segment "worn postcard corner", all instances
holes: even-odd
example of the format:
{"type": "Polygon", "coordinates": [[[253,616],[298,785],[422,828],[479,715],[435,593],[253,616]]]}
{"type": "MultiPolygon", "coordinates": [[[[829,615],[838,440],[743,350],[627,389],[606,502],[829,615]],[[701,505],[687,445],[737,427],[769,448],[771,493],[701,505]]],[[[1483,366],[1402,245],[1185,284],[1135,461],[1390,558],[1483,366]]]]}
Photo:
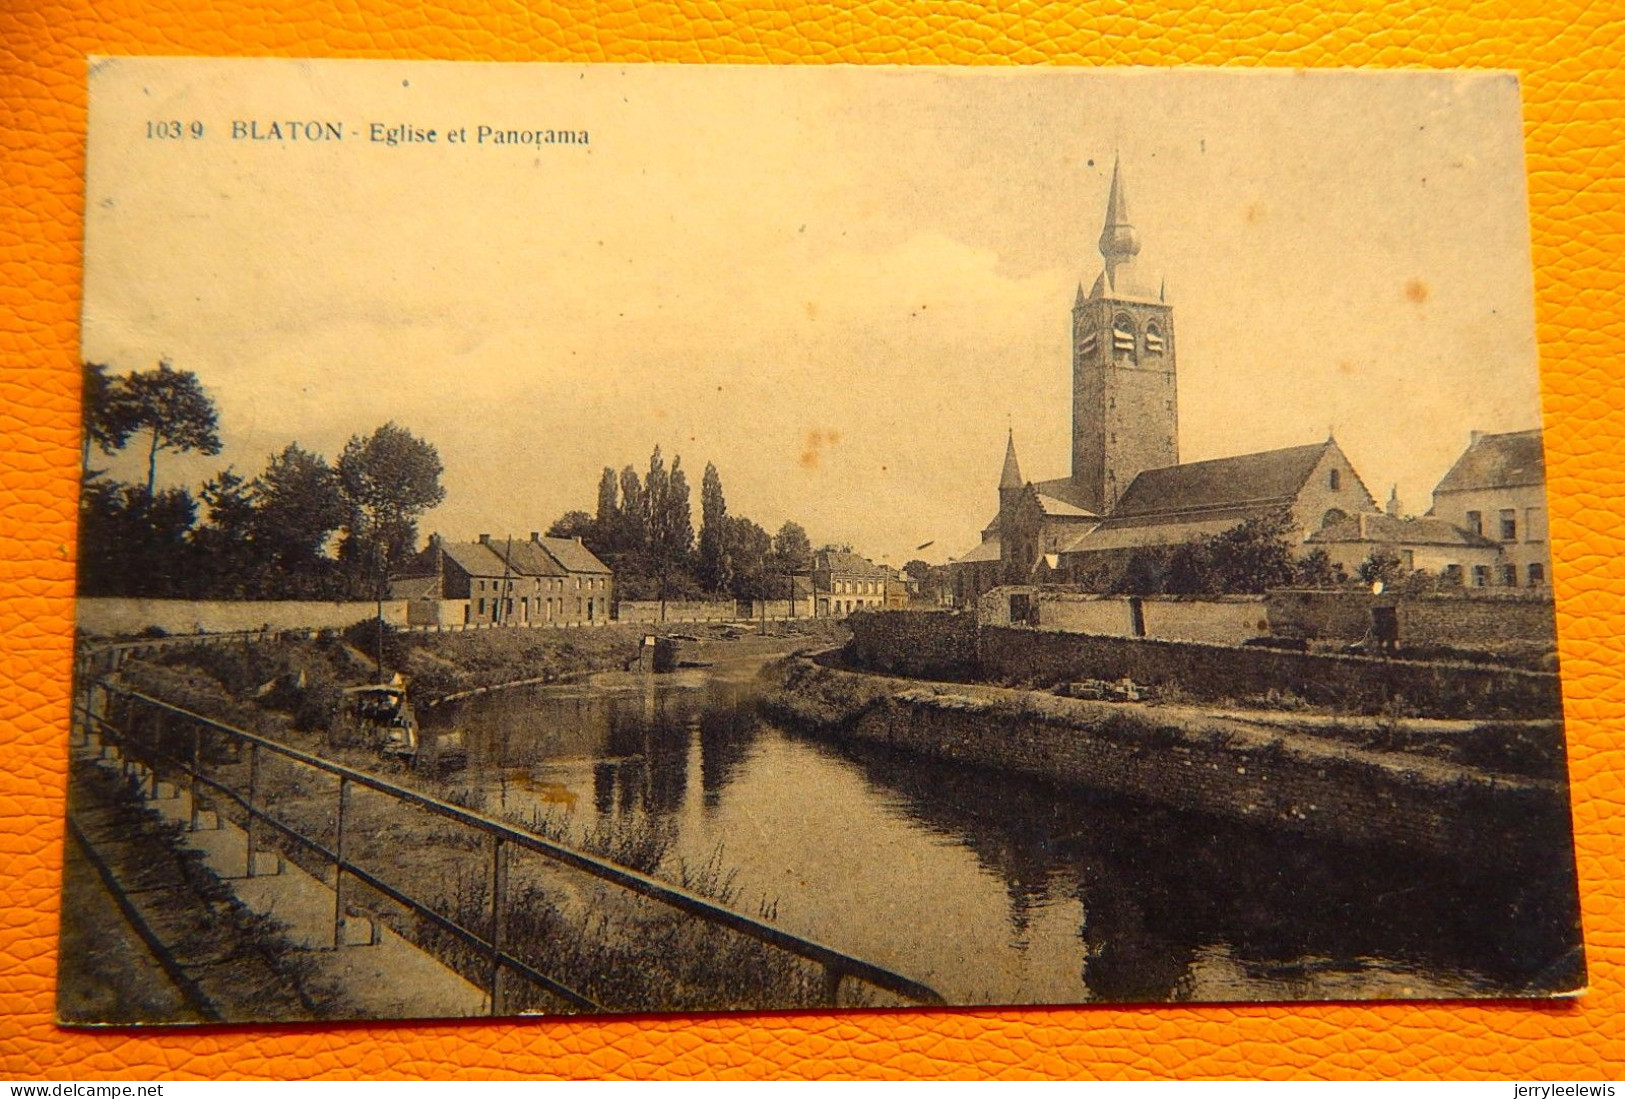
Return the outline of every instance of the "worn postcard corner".
{"type": "Polygon", "coordinates": [[[1586,989],[1556,650],[1518,84],[1505,73],[771,68],[100,58],[90,60],[77,663],[59,987],[59,1019],[81,1026],[949,1005],[1573,997],[1586,989]]]}

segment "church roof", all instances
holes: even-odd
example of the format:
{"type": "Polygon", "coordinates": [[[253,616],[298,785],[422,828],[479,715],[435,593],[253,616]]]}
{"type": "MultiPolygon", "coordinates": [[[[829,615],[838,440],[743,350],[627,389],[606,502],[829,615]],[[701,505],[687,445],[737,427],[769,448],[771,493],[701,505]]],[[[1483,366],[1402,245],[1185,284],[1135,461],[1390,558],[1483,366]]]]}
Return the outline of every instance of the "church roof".
{"type": "Polygon", "coordinates": [[[1088,510],[1084,502],[1083,490],[1070,478],[1058,478],[1044,481],[1034,482],[1034,488],[1041,497],[1048,497],[1076,509],[1079,514],[1094,516],[1098,514],[1088,510]]]}
{"type": "Polygon", "coordinates": [[[1435,488],[1435,493],[1518,487],[1542,484],[1545,478],[1541,428],[1518,432],[1476,435],[1466,450],[1435,488]]]}
{"type": "Polygon", "coordinates": [[[1019,488],[1024,484],[1020,471],[1013,440],[1013,429],[1011,429],[1007,442],[1007,449],[999,486],[1001,490],[1013,488],[1019,488]]]}
{"type": "Polygon", "coordinates": [[[1001,541],[997,536],[987,539],[966,553],[954,559],[950,564],[969,564],[995,562],[1001,561],[1001,541]]]}
{"type": "Polygon", "coordinates": [[[1293,501],[1333,441],[1147,470],[1138,474],[1102,526],[1110,529],[1176,520],[1223,517],[1224,512],[1243,517],[1269,507],[1286,505],[1293,501]]]}
{"type": "Polygon", "coordinates": [[[1041,492],[1036,492],[1035,497],[1043,514],[1047,517],[1064,518],[1098,519],[1099,515],[1061,499],[1041,492]]]}

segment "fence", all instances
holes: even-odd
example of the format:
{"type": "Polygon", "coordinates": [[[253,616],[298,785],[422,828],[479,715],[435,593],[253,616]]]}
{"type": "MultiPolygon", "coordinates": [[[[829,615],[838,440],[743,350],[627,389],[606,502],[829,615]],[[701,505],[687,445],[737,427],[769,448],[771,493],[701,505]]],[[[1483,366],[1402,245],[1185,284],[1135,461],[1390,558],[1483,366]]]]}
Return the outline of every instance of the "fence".
{"type": "Polygon", "coordinates": [[[528,852],[716,926],[720,926],[822,967],[824,997],[834,1007],[843,979],[857,980],[915,1003],[942,1005],[942,996],[923,984],[736,912],[686,890],[451,803],[106,682],[93,682],[91,661],[82,664],[80,712],[85,728],[118,748],[126,762],[143,765],[155,785],[163,774],[182,776],[197,827],[199,793],[223,799],[245,814],[248,875],[255,874],[260,833],[267,828],[332,867],[334,896],[333,937],[335,948],[344,943],[347,880],[358,882],[442,930],[486,959],[490,1013],[502,1012],[504,973],[514,973],[575,1007],[590,1011],[606,1010],[588,996],[546,974],[514,953],[504,936],[508,912],[509,863],[514,849],[528,852]],[[490,909],[485,932],[475,930],[361,864],[349,849],[357,788],[475,831],[488,848],[490,909]],[[271,761],[298,767],[303,775],[335,780],[332,840],[273,815],[263,783],[271,761]],[[247,750],[245,783],[234,784],[220,771],[244,769],[240,757],[247,750]],[[95,694],[102,691],[103,708],[120,711],[118,721],[96,711],[95,694]]]}

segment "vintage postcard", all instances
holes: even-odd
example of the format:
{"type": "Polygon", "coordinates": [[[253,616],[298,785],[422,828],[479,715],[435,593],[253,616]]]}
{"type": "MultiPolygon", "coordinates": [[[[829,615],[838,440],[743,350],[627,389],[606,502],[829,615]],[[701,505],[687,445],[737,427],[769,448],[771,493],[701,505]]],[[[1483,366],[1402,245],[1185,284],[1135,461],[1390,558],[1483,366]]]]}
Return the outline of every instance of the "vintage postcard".
{"type": "Polygon", "coordinates": [[[99,59],[90,66],[77,668],[59,995],[63,1023],[95,1025],[951,1005],[1569,996],[1585,988],[1557,660],[1518,82],[1506,73],[498,65],[340,61],[99,59]]]}

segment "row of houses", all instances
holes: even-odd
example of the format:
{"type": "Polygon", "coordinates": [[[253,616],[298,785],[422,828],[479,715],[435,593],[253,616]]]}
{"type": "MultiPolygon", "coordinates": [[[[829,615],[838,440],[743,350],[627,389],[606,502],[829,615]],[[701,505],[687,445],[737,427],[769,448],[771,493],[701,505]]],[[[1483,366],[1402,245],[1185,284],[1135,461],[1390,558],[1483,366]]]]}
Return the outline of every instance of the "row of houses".
{"type": "Polygon", "coordinates": [[[432,534],[427,547],[400,570],[402,574],[391,580],[391,598],[407,602],[410,625],[517,625],[591,624],[610,620],[613,603],[613,572],[577,539],[551,538],[532,531],[527,540],[495,540],[483,533],[475,542],[453,542],[432,534]]]}
{"type": "MultiPolygon", "coordinates": [[[[526,540],[496,539],[485,533],[472,542],[454,542],[433,534],[426,548],[404,565],[391,583],[390,598],[407,602],[410,625],[506,625],[523,626],[599,624],[615,618],[614,572],[578,539],[554,538],[531,532],[526,540]]],[[[767,610],[776,617],[843,617],[858,610],[905,607],[917,593],[917,583],[905,574],[841,548],[829,547],[815,552],[808,572],[786,577],[784,597],[770,591],[766,606],[747,602],[733,608],[738,617],[753,617],[767,610]]]]}

